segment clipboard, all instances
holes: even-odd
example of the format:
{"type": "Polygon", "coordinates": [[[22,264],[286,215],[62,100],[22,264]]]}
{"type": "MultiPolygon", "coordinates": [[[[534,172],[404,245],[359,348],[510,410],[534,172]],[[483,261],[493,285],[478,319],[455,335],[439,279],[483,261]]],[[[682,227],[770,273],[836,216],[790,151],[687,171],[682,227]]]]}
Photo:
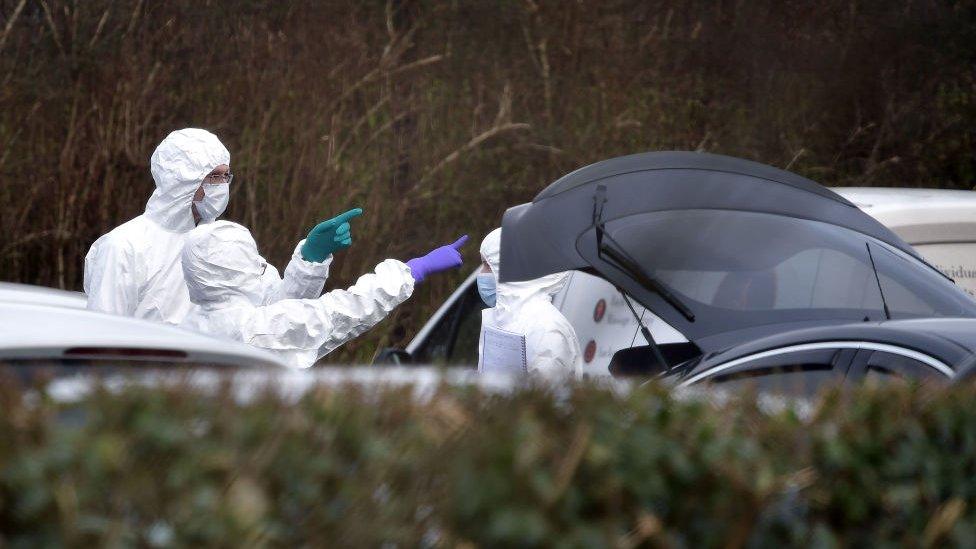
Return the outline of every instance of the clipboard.
{"type": "Polygon", "coordinates": [[[478,367],[479,373],[502,374],[522,374],[527,373],[527,363],[526,340],[524,335],[488,326],[484,328],[478,367]]]}

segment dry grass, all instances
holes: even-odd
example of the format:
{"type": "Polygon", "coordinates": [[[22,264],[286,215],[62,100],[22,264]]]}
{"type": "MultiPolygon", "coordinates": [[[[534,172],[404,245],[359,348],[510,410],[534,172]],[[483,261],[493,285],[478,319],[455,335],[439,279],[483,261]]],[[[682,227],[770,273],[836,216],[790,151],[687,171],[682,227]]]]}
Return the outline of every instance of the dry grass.
{"type": "MultiPolygon", "coordinates": [[[[474,264],[478,238],[495,225],[506,207],[529,199],[555,177],[586,163],[616,155],[654,149],[693,149],[733,154],[792,169],[828,184],[972,187],[974,171],[976,10],[972,2],[832,2],[820,3],[668,1],[561,2],[307,1],[284,2],[222,1],[0,0],[0,199],[5,204],[0,221],[0,275],[3,279],[79,289],[84,254],[97,236],[141,212],[152,186],[148,171],[149,153],[169,130],[192,125],[213,129],[228,145],[237,178],[228,217],[249,225],[266,255],[281,267],[294,244],[315,221],[358,205],[367,213],[355,226],[356,245],[338,261],[333,284],[347,283],[384,257],[407,258],[466,231],[474,237],[466,255],[474,264]]],[[[434,281],[372,335],[346,347],[337,359],[367,358],[381,338],[402,343],[459,279],[461,274],[434,281]]]]}

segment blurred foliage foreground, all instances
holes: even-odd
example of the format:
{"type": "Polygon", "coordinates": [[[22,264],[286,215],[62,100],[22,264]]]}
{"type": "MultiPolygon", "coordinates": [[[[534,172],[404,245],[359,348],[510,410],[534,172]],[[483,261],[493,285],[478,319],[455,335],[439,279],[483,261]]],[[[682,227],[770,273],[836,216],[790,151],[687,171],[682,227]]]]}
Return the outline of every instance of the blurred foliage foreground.
{"type": "Polygon", "coordinates": [[[582,385],[558,391],[529,386],[507,394],[488,394],[469,388],[442,388],[420,400],[407,388],[319,387],[289,402],[269,391],[246,401],[232,398],[229,386],[207,395],[186,387],[97,391],[74,405],[58,404],[40,393],[25,393],[9,385],[0,388],[0,543],[9,546],[91,545],[187,546],[323,545],[350,546],[671,546],[874,546],[969,545],[976,537],[976,410],[972,387],[946,391],[907,387],[829,393],[814,404],[811,416],[760,410],[752,396],[718,405],[674,397],[660,387],[624,392],[582,385]]]}

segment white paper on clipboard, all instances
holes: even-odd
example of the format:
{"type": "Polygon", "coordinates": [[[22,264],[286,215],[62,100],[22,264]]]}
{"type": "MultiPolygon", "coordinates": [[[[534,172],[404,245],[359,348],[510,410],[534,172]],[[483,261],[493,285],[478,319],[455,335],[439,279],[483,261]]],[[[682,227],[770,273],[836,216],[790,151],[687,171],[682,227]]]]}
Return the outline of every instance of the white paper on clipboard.
{"type": "Polygon", "coordinates": [[[481,359],[478,372],[487,373],[519,374],[527,372],[526,345],[525,335],[510,332],[492,327],[485,327],[482,340],[481,359]]]}

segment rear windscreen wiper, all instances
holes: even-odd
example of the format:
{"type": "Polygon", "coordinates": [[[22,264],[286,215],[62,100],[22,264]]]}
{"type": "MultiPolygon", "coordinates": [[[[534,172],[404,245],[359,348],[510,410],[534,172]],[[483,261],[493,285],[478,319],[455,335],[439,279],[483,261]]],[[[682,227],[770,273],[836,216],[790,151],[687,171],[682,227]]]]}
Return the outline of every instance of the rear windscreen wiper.
{"type": "MultiPolygon", "coordinates": [[[[647,289],[657,294],[680,313],[689,321],[694,322],[695,314],[678,298],[656,279],[644,272],[642,268],[627,256],[624,252],[620,251],[602,241],[599,245],[600,258],[605,260],[609,259],[616,267],[635,279],[639,283],[647,289]]],[[[619,247],[611,238],[607,236],[611,243],[619,247]]],[[[598,227],[598,235],[602,231],[598,227]]]]}
{"type": "Polygon", "coordinates": [[[593,222],[596,233],[598,257],[605,261],[610,260],[614,266],[633,278],[646,289],[656,293],[690,322],[695,321],[695,316],[691,309],[654,277],[646,272],[640,265],[627,254],[624,250],[605,230],[605,226],[602,219],[603,205],[606,201],[605,194],[606,189],[605,185],[599,185],[594,199],[594,207],[593,222]]]}

